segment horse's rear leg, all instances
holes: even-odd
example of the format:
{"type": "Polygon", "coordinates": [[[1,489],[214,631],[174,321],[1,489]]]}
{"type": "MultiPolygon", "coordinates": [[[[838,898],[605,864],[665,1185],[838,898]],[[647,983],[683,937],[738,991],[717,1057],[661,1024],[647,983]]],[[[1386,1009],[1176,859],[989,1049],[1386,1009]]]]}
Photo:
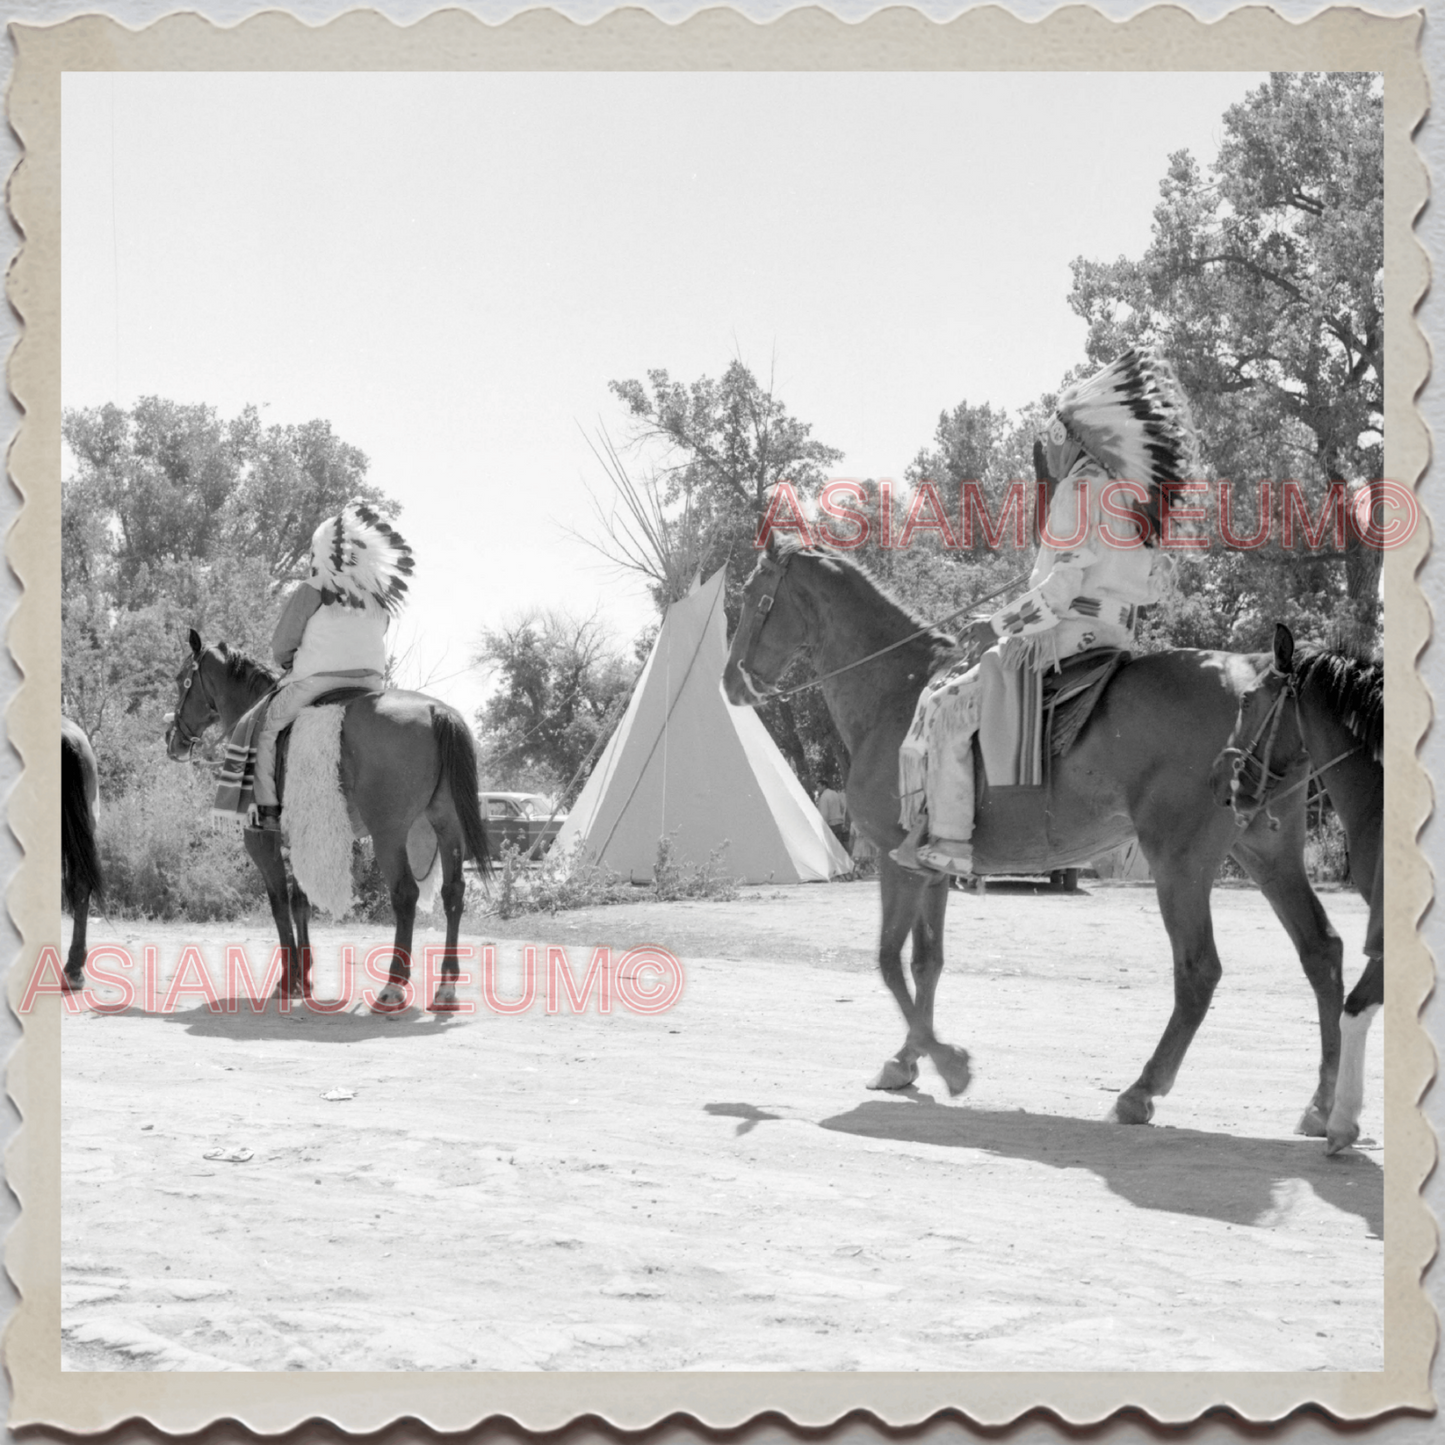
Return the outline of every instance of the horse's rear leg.
{"type": "Polygon", "coordinates": [[[442,962],[442,976],[434,999],[430,1007],[432,1012],[443,1013],[458,1012],[460,1007],[457,997],[459,970],[456,952],[465,897],[465,881],[463,871],[463,844],[460,834],[450,836],[439,828],[438,839],[443,867],[443,880],[440,891],[446,920],[446,944],[442,962]]]}
{"type": "Polygon", "coordinates": [[[373,835],[379,864],[388,883],[395,920],[395,929],[391,967],[387,984],[373,1005],[373,1012],[394,1015],[406,1009],[410,1001],[410,963],[416,907],[420,889],[410,869],[404,833],[398,838],[386,839],[373,835]]]}
{"type": "Polygon", "coordinates": [[[300,997],[303,985],[303,972],[293,924],[291,888],[281,850],[281,835],[277,830],[246,827],[243,832],[243,841],[247,852],[263,878],[283,954],[283,970],[277,993],[278,997],[300,997]]]}
{"type": "Polygon", "coordinates": [[[1170,1091],[1189,1046],[1206,1013],[1222,971],[1213,938],[1209,900],[1214,868],[1201,866],[1199,858],[1152,859],[1162,917],[1173,949],[1175,1003],[1166,1029],[1139,1078],[1117,1098],[1111,1115],[1121,1124],[1147,1124],[1154,1113],[1153,1099],[1170,1091]]]}
{"type": "Polygon", "coordinates": [[[88,883],[78,878],[74,887],[72,907],[73,921],[73,930],[64,971],[63,984],[68,990],[79,991],[85,989],[85,976],[84,969],[87,953],[87,930],[89,905],[92,891],[88,883]]]}
{"type": "Polygon", "coordinates": [[[1326,1136],[1339,1072],[1341,1040],[1340,1014],[1343,1003],[1342,945],[1309,881],[1303,865],[1303,820],[1289,819],[1280,833],[1256,831],[1257,824],[1235,845],[1234,854],[1257,882],[1289,936],[1316,997],[1321,1040],[1321,1056],[1316,1090],[1295,1129],[1300,1134],[1317,1137],[1326,1136]]]}
{"type": "Polygon", "coordinates": [[[1341,1021],[1342,1041],[1339,1071],[1327,1128],[1327,1154],[1333,1155],[1354,1144],[1359,1136],[1359,1119],[1363,1104],[1363,1080],[1366,1043],[1369,1030],[1383,1003],[1383,958],[1377,955],[1369,959],[1366,969],[1345,1003],[1341,1021]]]}

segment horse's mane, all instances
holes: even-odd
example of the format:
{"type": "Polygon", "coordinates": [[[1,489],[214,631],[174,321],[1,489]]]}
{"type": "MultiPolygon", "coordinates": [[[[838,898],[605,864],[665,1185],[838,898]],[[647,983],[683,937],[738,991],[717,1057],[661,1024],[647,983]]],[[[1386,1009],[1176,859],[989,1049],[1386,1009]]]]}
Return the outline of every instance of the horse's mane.
{"type": "Polygon", "coordinates": [[[1334,715],[1351,736],[1368,748],[1375,762],[1382,762],[1384,729],[1384,684],[1383,663],[1345,648],[1336,648],[1311,653],[1297,659],[1293,669],[1302,689],[1311,688],[1324,707],[1334,715]]]}
{"type": "Polygon", "coordinates": [[[804,546],[794,538],[780,536],[775,544],[778,553],[795,552],[820,560],[843,577],[850,590],[865,598],[874,615],[904,627],[908,633],[923,631],[919,641],[951,649],[956,646],[956,638],[920,617],[894,595],[892,591],[865,566],[846,552],[826,545],[804,546]]]}
{"type": "Polygon", "coordinates": [[[248,689],[259,683],[264,683],[267,688],[274,686],[277,676],[273,671],[223,642],[216,645],[224,663],[227,676],[248,689]]]}

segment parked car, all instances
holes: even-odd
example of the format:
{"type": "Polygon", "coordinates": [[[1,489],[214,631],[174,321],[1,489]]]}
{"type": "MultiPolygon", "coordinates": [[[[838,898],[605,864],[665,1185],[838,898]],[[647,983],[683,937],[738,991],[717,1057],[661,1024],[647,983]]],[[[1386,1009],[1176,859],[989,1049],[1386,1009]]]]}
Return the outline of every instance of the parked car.
{"type": "Polygon", "coordinates": [[[494,857],[500,857],[502,845],[509,842],[528,854],[539,839],[543,839],[536,856],[544,854],[554,840],[567,814],[560,812],[554,817],[552,800],[543,795],[511,792],[481,792],[479,796],[489,844],[494,857]]]}

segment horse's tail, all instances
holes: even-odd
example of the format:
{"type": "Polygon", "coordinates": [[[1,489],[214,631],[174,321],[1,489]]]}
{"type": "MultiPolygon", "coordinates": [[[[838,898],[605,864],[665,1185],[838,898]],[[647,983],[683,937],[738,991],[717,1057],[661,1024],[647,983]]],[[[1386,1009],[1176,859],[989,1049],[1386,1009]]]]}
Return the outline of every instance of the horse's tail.
{"type": "Polygon", "coordinates": [[[91,897],[100,897],[103,890],[103,878],[95,836],[94,819],[87,794],[84,760],[78,747],[67,737],[61,736],[61,812],[62,880],[64,902],[73,910],[77,893],[88,892],[91,897]]]}
{"type": "Polygon", "coordinates": [[[491,870],[492,861],[480,809],[476,757],[472,736],[462,718],[450,708],[434,706],[432,710],[432,729],[439,751],[442,777],[448,789],[461,826],[468,854],[475,860],[480,871],[485,874],[491,870]]]}

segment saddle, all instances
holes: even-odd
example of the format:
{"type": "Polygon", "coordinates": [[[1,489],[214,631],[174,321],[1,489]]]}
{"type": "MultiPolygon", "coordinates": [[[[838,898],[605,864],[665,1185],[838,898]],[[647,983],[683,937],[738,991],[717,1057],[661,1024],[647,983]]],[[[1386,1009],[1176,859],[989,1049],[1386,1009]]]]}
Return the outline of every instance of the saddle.
{"type": "Polygon", "coordinates": [[[1044,753],[1050,757],[1061,757],[1072,747],[1115,674],[1131,660],[1131,654],[1121,648],[1096,648],[1071,658],[1058,670],[1044,675],[1042,692],[1044,753]]]}
{"type": "Polygon", "coordinates": [[[1052,761],[1065,755],[1079,738],[1098,703],[1116,675],[1132,658],[1124,649],[1100,648],[1079,654],[1042,678],[1042,733],[1041,737],[1042,777],[1038,783],[991,787],[979,751],[975,748],[976,805],[973,844],[975,871],[981,874],[1038,873],[1089,863],[1097,850],[1090,841],[1082,845],[1088,856],[1075,856],[1062,850],[1051,834],[1052,761]]]}
{"type": "MultiPolygon", "coordinates": [[[[218,787],[213,809],[216,816],[245,818],[254,800],[255,740],[274,693],[267,693],[237,724],[227,744],[218,779],[218,787]]],[[[347,703],[374,693],[374,689],[363,685],[343,684],[320,695],[306,706],[313,707],[347,703]]],[[[288,724],[278,735],[276,753],[276,794],[284,800],[285,778],[292,724],[288,724]]]]}

